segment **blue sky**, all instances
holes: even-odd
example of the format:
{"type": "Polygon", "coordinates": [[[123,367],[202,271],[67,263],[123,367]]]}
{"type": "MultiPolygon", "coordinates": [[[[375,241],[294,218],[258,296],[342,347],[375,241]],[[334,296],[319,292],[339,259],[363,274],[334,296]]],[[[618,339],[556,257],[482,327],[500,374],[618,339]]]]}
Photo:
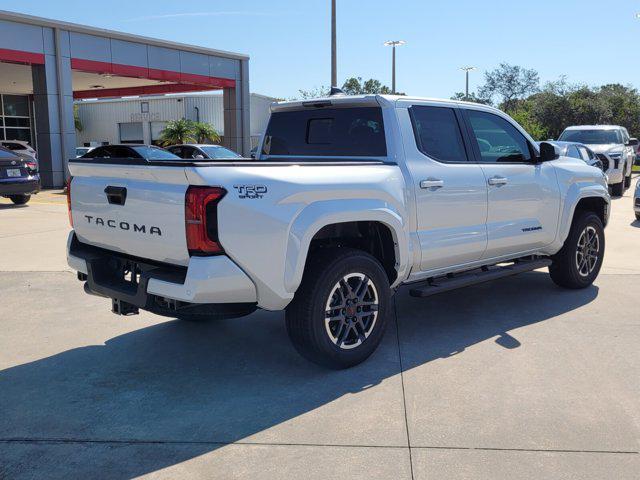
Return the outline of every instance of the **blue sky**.
{"type": "MultiPolygon", "coordinates": [[[[381,45],[387,39],[404,39],[408,44],[398,49],[397,89],[416,96],[447,97],[464,88],[464,76],[459,67],[470,64],[479,68],[471,77],[472,90],[481,80],[483,71],[493,68],[503,61],[539,70],[542,80],[551,80],[565,74],[569,81],[594,85],[617,82],[640,87],[640,57],[637,53],[640,40],[640,20],[634,16],[640,9],[640,1],[626,0],[541,0],[533,1],[469,0],[447,1],[410,0],[380,1],[338,0],[338,76],[340,82],[350,76],[374,77],[390,85],[390,49],[381,45]]],[[[111,1],[93,2],[85,0],[14,0],[0,2],[2,9],[247,54],[251,56],[250,69],[251,91],[286,98],[296,95],[298,90],[329,84],[330,60],[329,0],[235,0],[166,2],[159,0],[111,1]]]]}

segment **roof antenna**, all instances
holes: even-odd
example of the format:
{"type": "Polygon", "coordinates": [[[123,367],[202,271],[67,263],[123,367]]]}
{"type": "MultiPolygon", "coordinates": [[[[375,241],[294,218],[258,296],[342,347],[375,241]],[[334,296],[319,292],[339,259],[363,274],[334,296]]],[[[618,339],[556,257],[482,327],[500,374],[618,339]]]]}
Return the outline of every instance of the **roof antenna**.
{"type": "Polygon", "coordinates": [[[341,89],[335,86],[332,86],[330,90],[329,96],[344,96],[346,95],[344,91],[341,89]]]}

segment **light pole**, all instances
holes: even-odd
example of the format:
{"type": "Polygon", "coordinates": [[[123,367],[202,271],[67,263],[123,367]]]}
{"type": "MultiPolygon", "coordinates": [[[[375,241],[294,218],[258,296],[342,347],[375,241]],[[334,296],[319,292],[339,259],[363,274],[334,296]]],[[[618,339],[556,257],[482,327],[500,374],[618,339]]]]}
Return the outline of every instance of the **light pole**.
{"type": "Polygon", "coordinates": [[[392,94],[396,94],[396,46],[400,46],[406,44],[406,42],[402,40],[395,40],[389,41],[384,42],[384,46],[392,46],[392,94]]]}
{"type": "Polygon", "coordinates": [[[337,87],[337,69],[336,36],[336,0],[331,0],[331,87],[337,87]]]}
{"type": "Polygon", "coordinates": [[[476,67],[470,66],[465,66],[467,67],[462,67],[459,69],[465,72],[466,81],[465,96],[465,100],[469,100],[469,72],[472,71],[476,69],[476,67]]]}

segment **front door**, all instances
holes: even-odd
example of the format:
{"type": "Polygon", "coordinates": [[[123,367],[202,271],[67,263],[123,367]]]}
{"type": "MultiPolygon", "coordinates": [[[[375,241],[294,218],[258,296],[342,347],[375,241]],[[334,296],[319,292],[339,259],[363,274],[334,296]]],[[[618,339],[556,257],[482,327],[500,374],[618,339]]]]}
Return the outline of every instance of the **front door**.
{"type": "Polygon", "coordinates": [[[536,152],[530,142],[517,127],[504,117],[484,111],[466,108],[465,113],[471,136],[475,139],[474,149],[476,156],[481,165],[487,180],[488,192],[488,212],[487,223],[488,245],[483,257],[487,259],[512,255],[542,248],[554,241],[558,227],[560,203],[560,194],[555,168],[551,163],[535,163],[536,152]]]}
{"type": "Polygon", "coordinates": [[[487,237],[485,224],[487,212],[487,187],[485,178],[480,166],[471,160],[470,143],[463,138],[458,108],[427,105],[413,105],[408,109],[409,123],[403,131],[407,163],[414,183],[417,211],[417,229],[421,252],[420,271],[425,272],[466,264],[480,259],[486,247],[487,237]]]}

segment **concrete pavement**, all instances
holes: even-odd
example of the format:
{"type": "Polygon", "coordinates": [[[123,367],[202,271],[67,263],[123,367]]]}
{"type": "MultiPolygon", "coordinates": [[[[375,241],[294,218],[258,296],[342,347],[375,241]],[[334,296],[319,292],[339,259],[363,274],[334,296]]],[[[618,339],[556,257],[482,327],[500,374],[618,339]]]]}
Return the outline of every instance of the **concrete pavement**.
{"type": "Polygon", "coordinates": [[[281,313],[257,312],[247,318],[199,324],[176,321],[145,313],[131,317],[112,316],[108,300],[87,296],[64,262],[67,222],[65,198],[47,193],[21,209],[0,204],[0,321],[4,332],[0,339],[0,478],[216,478],[403,479],[638,478],[640,470],[640,323],[636,293],[640,287],[640,222],[634,222],[629,195],[614,201],[603,271],[593,287],[579,292],[555,288],[546,273],[536,272],[427,299],[414,299],[403,289],[395,297],[396,317],[378,351],[364,364],[344,372],[325,371],[300,359],[288,342],[281,313]]]}

